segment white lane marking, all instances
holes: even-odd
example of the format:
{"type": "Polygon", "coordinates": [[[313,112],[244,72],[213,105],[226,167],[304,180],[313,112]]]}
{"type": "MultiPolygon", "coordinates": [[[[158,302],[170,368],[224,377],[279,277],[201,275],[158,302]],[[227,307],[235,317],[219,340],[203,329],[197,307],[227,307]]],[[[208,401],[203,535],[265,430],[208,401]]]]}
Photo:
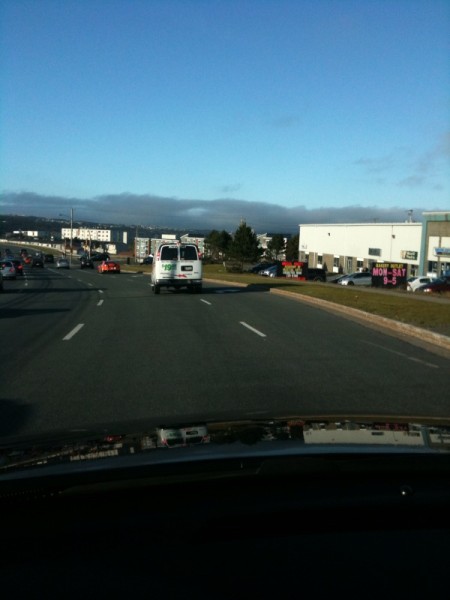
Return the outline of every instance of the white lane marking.
{"type": "Polygon", "coordinates": [[[417,362],[431,368],[435,368],[438,369],[439,367],[438,365],[431,363],[425,361],[398,351],[396,351],[378,344],[366,341],[363,341],[363,343],[379,348],[383,350],[402,357],[412,361],[417,362]]]}
{"type": "Polygon", "coordinates": [[[104,300],[102,298],[97,304],[97,306],[101,306],[103,304],[104,300]]]}
{"type": "Polygon", "coordinates": [[[93,287],[93,284],[89,282],[88,283],[87,285],[93,287]]]}
{"type": "Polygon", "coordinates": [[[200,299],[200,301],[208,305],[212,305],[211,304],[209,301],[203,299],[200,299]]]}
{"type": "Polygon", "coordinates": [[[97,291],[102,294],[104,293],[104,291],[100,289],[97,291]]]}
{"type": "Polygon", "coordinates": [[[63,341],[67,341],[71,339],[84,325],[85,324],[78,324],[72,331],[63,338],[63,341]]]}
{"type": "Polygon", "coordinates": [[[247,328],[258,335],[262,337],[266,337],[266,334],[263,333],[254,328],[248,324],[244,322],[241,321],[240,324],[247,328]]]}

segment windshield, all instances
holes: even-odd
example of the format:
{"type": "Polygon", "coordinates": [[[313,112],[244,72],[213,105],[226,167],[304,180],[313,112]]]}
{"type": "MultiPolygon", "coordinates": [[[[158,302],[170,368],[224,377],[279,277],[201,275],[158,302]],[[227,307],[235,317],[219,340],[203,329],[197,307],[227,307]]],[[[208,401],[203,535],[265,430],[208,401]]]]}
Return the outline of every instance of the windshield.
{"type": "MultiPolygon", "coordinates": [[[[443,0],[409,3],[258,0],[220,2],[68,0],[64,2],[3,0],[0,10],[2,34],[1,183],[0,249],[2,258],[0,443],[8,443],[8,461],[16,457],[9,444],[24,439],[53,441],[90,432],[138,437],[116,451],[137,456],[145,438],[154,456],[171,451],[172,460],[190,450],[206,453],[237,440],[241,451],[263,444],[310,440],[402,440],[413,448],[416,437],[428,448],[417,426],[449,421],[448,385],[450,370],[450,292],[407,287],[417,277],[439,278],[450,269],[449,164],[449,4],[443,0]],[[4,259],[30,256],[20,270],[4,259]],[[403,425],[394,435],[382,434],[394,421],[403,425]],[[353,419],[359,424],[359,436],[349,433],[353,419]]],[[[107,452],[106,442],[84,441],[85,455],[107,452]]]]}

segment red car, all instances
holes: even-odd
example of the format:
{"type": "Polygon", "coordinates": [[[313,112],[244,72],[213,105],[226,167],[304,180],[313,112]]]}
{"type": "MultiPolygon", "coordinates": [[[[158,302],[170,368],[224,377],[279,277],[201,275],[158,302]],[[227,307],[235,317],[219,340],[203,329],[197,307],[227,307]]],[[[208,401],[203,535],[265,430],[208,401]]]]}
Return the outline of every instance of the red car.
{"type": "Polygon", "coordinates": [[[21,260],[19,259],[11,259],[16,269],[16,274],[18,275],[22,275],[23,277],[23,265],[21,260]]]}
{"type": "Polygon", "coordinates": [[[104,260],[97,266],[98,273],[120,273],[120,264],[116,262],[109,260],[104,260]]]}
{"type": "Polygon", "coordinates": [[[416,291],[427,293],[437,293],[450,292],[450,277],[442,277],[432,280],[431,282],[419,287],[416,291]]]}

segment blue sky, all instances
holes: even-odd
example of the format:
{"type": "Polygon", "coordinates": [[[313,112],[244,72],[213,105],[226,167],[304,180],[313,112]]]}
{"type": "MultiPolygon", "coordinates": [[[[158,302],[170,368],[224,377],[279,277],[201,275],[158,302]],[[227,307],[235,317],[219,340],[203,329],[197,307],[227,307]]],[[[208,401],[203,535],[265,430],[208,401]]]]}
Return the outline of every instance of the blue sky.
{"type": "Polygon", "coordinates": [[[102,199],[124,197],[141,200],[133,219],[152,220],[148,208],[155,199],[169,207],[174,200],[199,219],[207,204],[213,202],[217,215],[255,214],[268,204],[289,211],[299,206],[311,211],[363,207],[388,211],[449,209],[450,200],[450,3],[446,0],[310,0],[163,1],[113,0],[3,0],[1,4],[1,56],[0,187],[5,198],[22,205],[31,194],[38,210],[50,197],[57,206],[102,207],[102,199]]]}

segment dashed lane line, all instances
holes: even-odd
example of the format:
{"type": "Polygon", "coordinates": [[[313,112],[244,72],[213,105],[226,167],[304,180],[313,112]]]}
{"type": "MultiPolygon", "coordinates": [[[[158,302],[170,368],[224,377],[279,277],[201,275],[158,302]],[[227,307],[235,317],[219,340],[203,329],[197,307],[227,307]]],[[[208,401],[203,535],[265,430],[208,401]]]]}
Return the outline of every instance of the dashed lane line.
{"type": "Polygon", "coordinates": [[[241,321],[239,323],[251,331],[263,338],[267,337],[266,334],[265,334],[258,330],[254,328],[245,322],[241,321]]]}
{"type": "Polygon", "coordinates": [[[63,339],[63,341],[68,341],[80,331],[84,326],[84,324],[79,324],[67,334],[63,339]]]}

